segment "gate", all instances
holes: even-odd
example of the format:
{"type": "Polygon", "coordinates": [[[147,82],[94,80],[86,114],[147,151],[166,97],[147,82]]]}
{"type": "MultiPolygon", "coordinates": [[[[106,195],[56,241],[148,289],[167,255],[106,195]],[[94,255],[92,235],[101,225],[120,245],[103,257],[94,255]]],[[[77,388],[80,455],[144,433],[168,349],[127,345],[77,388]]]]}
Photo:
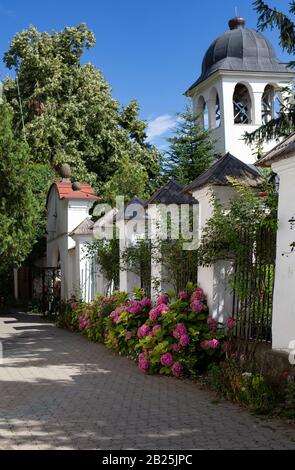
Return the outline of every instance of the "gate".
{"type": "Polygon", "coordinates": [[[233,316],[237,321],[235,335],[246,340],[252,339],[262,341],[271,342],[272,337],[271,332],[274,281],[276,250],[276,233],[269,228],[263,227],[258,229],[255,233],[244,231],[240,233],[241,246],[243,246],[242,255],[236,260],[233,287],[233,316]]]}
{"type": "Polygon", "coordinates": [[[34,267],[32,275],[33,281],[32,280],[33,288],[32,301],[37,305],[44,315],[50,315],[58,313],[60,309],[61,303],[61,271],[59,267],[34,267]]]}

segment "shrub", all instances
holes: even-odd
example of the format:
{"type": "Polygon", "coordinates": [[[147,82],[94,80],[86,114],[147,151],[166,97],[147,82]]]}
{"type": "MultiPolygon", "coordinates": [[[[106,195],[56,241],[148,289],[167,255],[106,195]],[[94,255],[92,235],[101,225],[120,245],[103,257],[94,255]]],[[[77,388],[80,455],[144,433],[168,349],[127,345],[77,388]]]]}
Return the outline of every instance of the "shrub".
{"type": "Polygon", "coordinates": [[[150,309],[151,302],[148,298],[144,297],[142,291],[139,290],[135,299],[129,300],[125,299],[124,303],[117,306],[109,315],[106,319],[104,325],[105,329],[104,334],[104,340],[105,344],[108,348],[116,350],[122,354],[134,357],[136,356],[135,347],[138,341],[137,334],[138,330],[148,317],[148,313],[150,309]]]}
{"type": "Polygon", "coordinates": [[[217,365],[211,365],[208,377],[208,383],[219,395],[229,400],[240,403],[245,405],[257,413],[265,414],[271,412],[274,401],[274,394],[271,388],[266,382],[264,378],[261,374],[254,374],[243,371],[236,361],[232,360],[227,360],[217,365]]]}
{"type": "Polygon", "coordinates": [[[157,373],[168,375],[172,374],[177,377],[186,376],[193,376],[205,369],[210,362],[219,360],[224,356],[225,328],[212,319],[208,319],[208,310],[203,290],[188,284],[186,291],[180,292],[176,298],[171,299],[166,296],[160,296],[155,306],[150,310],[148,320],[136,331],[139,339],[136,349],[139,353],[138,360],[138,365],[141,370],[148,373],[157,373]]]}

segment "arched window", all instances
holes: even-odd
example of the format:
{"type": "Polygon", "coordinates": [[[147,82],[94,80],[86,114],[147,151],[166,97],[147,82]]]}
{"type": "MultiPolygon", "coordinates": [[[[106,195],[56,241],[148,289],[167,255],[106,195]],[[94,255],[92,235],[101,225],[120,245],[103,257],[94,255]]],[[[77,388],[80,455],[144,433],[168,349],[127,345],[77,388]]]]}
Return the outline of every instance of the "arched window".
{"type": "Polygon", "coordinates": [[[201,126],[205,129],[208,129],[209,127],[209,116],[208,109],[207,105],[203,96],[200,96],[197,102],[196,111],[196,113],[199,117],[199,122],[201,126]]]}
{"type": "Polygon", "coordinates": [[[251,118],[252,112],[251,99],[250,94],[248,88],[244,84],[238,83],[235,88],[233,98],[234,124],[250,124],[252,119],[251,118]]]}
{"type": "Polygon", "coordinates": [[[220,104],[219,97],[218,93],[216,93],[215,110],[215,128],[220,127],[221,123],[221,115],[220,104]]]}
{"type": "Polygon", "coordinates": [[[265,124],[272,119],[277,117],[280,113],[281,109],[281,102],[277,92],[273,85],[268,84],[265,88],[263,94],[261,104],[261,113],[262,123],[265,124]]]}

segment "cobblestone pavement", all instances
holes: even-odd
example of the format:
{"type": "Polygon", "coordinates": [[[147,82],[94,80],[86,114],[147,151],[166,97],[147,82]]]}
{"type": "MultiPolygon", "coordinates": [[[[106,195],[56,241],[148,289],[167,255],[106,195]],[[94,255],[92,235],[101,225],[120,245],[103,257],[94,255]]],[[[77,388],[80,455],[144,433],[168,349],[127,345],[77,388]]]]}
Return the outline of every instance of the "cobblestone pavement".
{"type": "Polygon", "coordinates": [[[200,449],[295,449],[295,429],[274,420],[262,419],[253,416],[238,406],[227,403],[215,404],[214,395],[192,382],[157,376],[146,376],[139,372],[134,363],[111,352],[101,345],[88,342],[85,338],[57,328],[37,316],[20,314],[0,318],[0,339],[3,343],[4,359],[0,367],[0,449],[173,449],[177,450],[200,449]]]}

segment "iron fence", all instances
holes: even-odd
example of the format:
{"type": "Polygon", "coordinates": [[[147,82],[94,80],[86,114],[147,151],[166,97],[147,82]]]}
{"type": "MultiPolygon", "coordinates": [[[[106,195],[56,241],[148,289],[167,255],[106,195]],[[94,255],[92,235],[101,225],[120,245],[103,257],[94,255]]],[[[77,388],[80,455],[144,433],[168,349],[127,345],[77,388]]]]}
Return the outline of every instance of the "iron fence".
{"type": "Polygon", "coordinates": [[[276,233],[272,230],[266,227],[262,227],[254,232],[244,230],[240,233],[241,253],[236,260],[235,265],[235,270],[233,282],[233,317],[237,320],[235,335],[248,340],[250,339],[262,341],[271,342],[272,336],[271,331],[273,299],[274,280],[276,249],[276,233]]]}

